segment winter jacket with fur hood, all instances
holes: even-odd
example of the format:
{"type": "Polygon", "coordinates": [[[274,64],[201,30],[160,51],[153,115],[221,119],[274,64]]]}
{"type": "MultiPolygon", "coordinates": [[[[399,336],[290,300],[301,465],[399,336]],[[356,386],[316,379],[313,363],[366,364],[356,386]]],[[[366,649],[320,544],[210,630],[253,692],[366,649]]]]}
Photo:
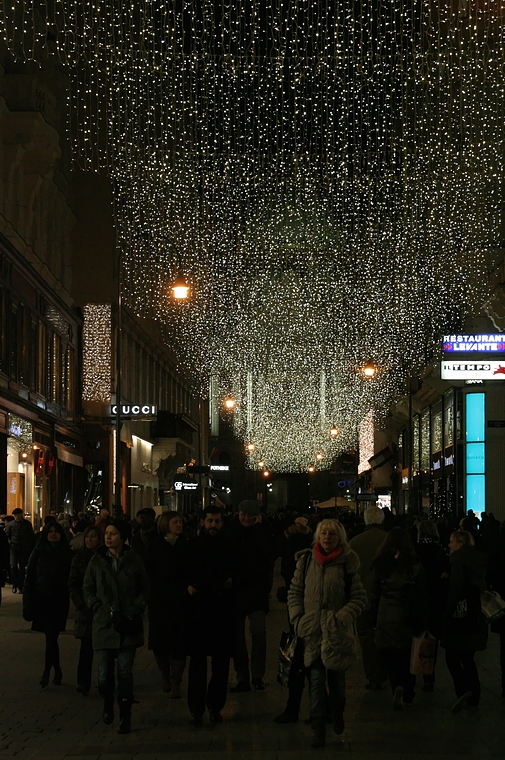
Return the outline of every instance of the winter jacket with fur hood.
{"type": "Polygon", "coordinates": [[[346,670],[356,657],[356,641],[354,633],[354,622],[366,606],[366,593],[358,572],[360,565],[358,555],[347,546],[341,555],[323,567],[316,559],[314,549],[306,550],[298,554],[296,570],[288,594],[289,616],[297,635],[303,639],[305,647],[304,656],[305,667],[311,666],[320,656],[325,667],[331,670],[346,670]],[[346,574],[348,578],[347,585],[350,596],[346,602],[346,574]]]}

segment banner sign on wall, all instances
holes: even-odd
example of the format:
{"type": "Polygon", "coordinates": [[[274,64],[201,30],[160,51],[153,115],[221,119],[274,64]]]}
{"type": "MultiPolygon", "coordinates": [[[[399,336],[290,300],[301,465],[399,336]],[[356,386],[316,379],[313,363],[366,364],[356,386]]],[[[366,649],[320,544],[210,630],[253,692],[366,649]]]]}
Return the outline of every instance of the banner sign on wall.
{"type": "Polygon", "coordinates": [[[445,380],[505,380],[505,359],[501,362],[497,361],[482,362],[460,361],[448,361],[444,360],[441,364],[441,378],[445,380]]]}
{"type": "Polygon", "coordinates": [[[445,354],[450,353],[505,353],[505,335],[497,334],[490,335],[486,334],[480,335],[447,335],[443,336],[443,340],[442,349],[445,354]]]}

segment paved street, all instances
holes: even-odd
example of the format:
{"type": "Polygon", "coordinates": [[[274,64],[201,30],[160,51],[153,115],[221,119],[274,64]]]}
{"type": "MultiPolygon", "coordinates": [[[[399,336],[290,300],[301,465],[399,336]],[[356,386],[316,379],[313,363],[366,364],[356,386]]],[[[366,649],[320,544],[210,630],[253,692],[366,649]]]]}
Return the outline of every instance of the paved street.
{"type": "MultiPolygon", "coordinates": [[[[4,601],[0,611],[1,650],[0,665],[0,757],[94,760],[118,758],[192,760],[206,756],[213,757],[260,758],[264,760],[304,760],[315,755],[326,758],[341,753],[354,760],[441,760],[445,758],[503,758],[505,745],[505,701],[500,698],[497,637],[491,635],[488,650],[478,657],[483,683],[483,697],[480,709],[467,709],[457,716],[450,713],[453,693],[442,656],[438,669],[435,694],[426,694],[419,690],[413,707],[398,714],[392,710],[389,692],[366,692],[359,662],[348,675],[347,729],[341,739],[330,733],[326,750],[310,750],[311,730],[302,720],[297,725],[277,726],[271,719],[284,708],[286,693],[275,681],[276,647],[285,618],[285,608],[274,600],[269,618],[269,656],[267,678],[269,686],[265,692],[231,695],[224,711],[225,723],[218,726],[205,725],[200,729],[190,728],[186,700],[171,701],[161,692],[159,676],[152,655],[145,647],[138,652],[135,669],[135,693],[141,704],[134,705],[132,734],[118,737],[115,726],[105,726],[101,720],[101,702],[94,684],[89,698],[75,692],[75,672],[78,644],[72,634],[72,621],[68,625],[69,632],[60,637],[64,677],[62,687],[50,685],[44,692],[38,684],[43,662],[43,635],[32,633],[21,615],[21,597],[12,595],[9,587],[4,590],[4,601]]],[[[307,716],[307,702],[304,694],[303,717],[307,716]]]]}

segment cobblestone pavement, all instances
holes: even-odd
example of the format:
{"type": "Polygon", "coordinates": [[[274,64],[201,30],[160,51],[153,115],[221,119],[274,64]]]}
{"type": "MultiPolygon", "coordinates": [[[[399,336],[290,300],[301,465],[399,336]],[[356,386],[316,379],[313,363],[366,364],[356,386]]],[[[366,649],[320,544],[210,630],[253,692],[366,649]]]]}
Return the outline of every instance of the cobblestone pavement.
{"type": "MultiPolygon", "coordinates": [[[[338,753],[351,760],[439,760],[447,758],[505,758],[505,702],[500,696],[497,637],[491,634],[487,651],[477,656],[483,685],[483,696],[480,708],[466,709],[458,715],[451,715],[450,708],[454,695],[442,654],[437,669],[437,682],[434,694],[426,694],[419,689],[413,706],[401,712],[392,711],[390,692],[366,692],[359,661],[348,675],[348,698],[345,734],[337,738],[330,730],[325,750],[310,750],[311,730],[303,721],[308,711],[305,693],[300,723],[277,726],[271,719],[283,710],[287,694],[276,682],[276,648],[285,620],[285,607],[274,601],[268,618],[269,650],[266,692],[230,695],[224,711],[225,724],[215,726],[205,723],[199,730],[190,727],[186,700],[172,701],[160,690],[160,679],[152,655],[145,647],[138,651],[135,666],[135,694],[140,703],[133,706],[133,732],[119,737],[114,726],[105,726],[101,720],[101,702],[94,683],[90,696],[84,697],[75,692],[75,675],[78,643],[72,635],[73,621],[68,622],[68,631],[60,637],[64,678],[62,687],[51,685],[43,691],[38,684],[43,664],[43,635],[30,632],[30,624],[22,621],[21,598],[8,587],[3,590],[4,599],[0,612],[0,757],[82,760],[153,760],[167,758],[174,760],[199,760],[205,756],[212,760],[225,756],[255,760],[307,760],[314,757],[329,758],[338,753]]],[[[231,669],[230,684],[234,681],[231,669]]]]}

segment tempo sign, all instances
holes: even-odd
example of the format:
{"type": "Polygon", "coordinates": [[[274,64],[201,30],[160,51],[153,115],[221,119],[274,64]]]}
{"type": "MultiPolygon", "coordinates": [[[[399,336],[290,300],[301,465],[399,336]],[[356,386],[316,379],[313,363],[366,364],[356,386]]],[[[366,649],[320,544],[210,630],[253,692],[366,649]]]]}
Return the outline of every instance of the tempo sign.
{"type": "Polygon", "coordinates": [[[442,348],[444,353],[505,353],[505,335],[499,334],[484,334],[480,335],[444,335],[442,348]]]}
{"type": "MultiPolygon", "coordinates": [[[[141,405],[135,404],[131,405],[127,404],[122,404],[120,410],[121,416],[146,417],[156,416],[157,412],[157,407],[154,405],[141,405]]],[[[111,416],[115,416],[117,413],[117,405],[113,404],[110,408],[110,412],[111,416]]]]}
{"type": "Polygon", "coordinates": [[[484,362],[458,361],[442,361],[441,368],[441,378],[445,380],[505,380],[505,359],[503,362],[495,361],[484,362]]]}

